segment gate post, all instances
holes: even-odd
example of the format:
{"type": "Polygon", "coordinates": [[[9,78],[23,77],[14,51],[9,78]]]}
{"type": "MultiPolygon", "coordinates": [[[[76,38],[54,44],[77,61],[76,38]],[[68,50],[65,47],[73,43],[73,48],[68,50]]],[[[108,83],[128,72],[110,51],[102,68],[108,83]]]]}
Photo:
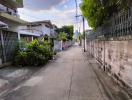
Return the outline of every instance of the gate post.
{"type": "Polygon", "coordinates": [[[0,30],[1,40],[2,47],[2,51],[3,55],[2,53],[3,57],[4,63],[6,62],[6,57],[4,44],[3,32],[4,31],[0,30]]]}

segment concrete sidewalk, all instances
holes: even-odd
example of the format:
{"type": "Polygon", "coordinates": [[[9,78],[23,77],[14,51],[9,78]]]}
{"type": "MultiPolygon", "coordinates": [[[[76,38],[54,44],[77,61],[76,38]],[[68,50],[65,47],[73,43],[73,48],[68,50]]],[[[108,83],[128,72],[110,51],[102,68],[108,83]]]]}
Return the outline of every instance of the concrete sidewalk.
{"type": "Polygon", "coordinates": [[[2,95],[4,93],[17,86],[23,82],[31,77],[36,71],[40,69],[41,68],[31,67],[33,68],[29,67],[19,67],[7,66],[9,67],[1,68],[0,71],[0,95],[2,95]]]}

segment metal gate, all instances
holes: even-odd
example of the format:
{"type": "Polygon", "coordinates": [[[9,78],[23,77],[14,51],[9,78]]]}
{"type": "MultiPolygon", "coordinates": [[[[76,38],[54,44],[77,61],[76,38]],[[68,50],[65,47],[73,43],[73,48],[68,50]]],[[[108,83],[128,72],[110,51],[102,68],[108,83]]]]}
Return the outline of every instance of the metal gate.
{"type": "Polygon", "coordinates": [[[2,63],[4,63],[12,61],[14,56],[16,45],[17,47],[18,39],[18,34],[17,33],[5,30],[1,30],[0,37],[0,49],[1,47],[0,52],[0,56],[2,59],[2,63]]]}
{"type": "Polygon", "coordinates": [[[3,60],[3,52],[2,54],[3,50],[2,47],[1,34],[0,35],[0,66],[3,62],[2,58],[3,60]]]}

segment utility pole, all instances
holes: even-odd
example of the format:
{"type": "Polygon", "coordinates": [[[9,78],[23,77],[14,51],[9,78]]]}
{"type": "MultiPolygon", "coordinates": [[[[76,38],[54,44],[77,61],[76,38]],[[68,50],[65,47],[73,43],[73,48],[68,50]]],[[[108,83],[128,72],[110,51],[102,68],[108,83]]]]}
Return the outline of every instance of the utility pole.
{"type": "Polygon", "coordinates": [[[76,6],[76,17],[78,13],[78,7],[77,0],[75,0],[76,6]]]}
{"type": "MultiPolygon", "coordinates": [[[[75,0],[76,6],[76,20],[78,16],[79,17],[82,17],[83,23],[83,30],[84,42],[84,52],[86,52],[85,42],[86,40],[85,27],[85,20],[83,16],[82,15],[78,15],[78,11],[77,8],[78,10],[77,6],[78,8],[77,0],[75,0]]],[[[79,30],[80,32],[80,29],[79,30]]]]}
{"type": "Polygon", "coordinates": [[[84,42],[84,52],[86,52],[86,42],[85,44],[86,39],[85,28],[85,20],[83,16],[82,15],[78,15],[75,17],[82,17],[83,23],[83,30],[84,42]]]}
{"type": "Polygon", "coordinates": [[[84,41],[84,52],[86,52],[86,49],[85,44],[86,40],[85,27],[85,20],[83,16],[82,15],[83,19],[83,29],[84,41]]]}

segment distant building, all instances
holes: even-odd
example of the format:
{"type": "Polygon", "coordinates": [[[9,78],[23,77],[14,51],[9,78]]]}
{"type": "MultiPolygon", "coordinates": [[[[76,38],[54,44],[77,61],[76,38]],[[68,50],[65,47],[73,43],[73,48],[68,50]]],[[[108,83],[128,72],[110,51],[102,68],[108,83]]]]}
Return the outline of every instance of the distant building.
{"type": "Polygon", "coordinates": [[[29,27],[29,23],[26,24],[22,26],[19,26],[18,31],[19,29],[18,33],[18,37],[19,41],[30,42],[34,40],[35,39],[39,38],[41,34],[42,33],[38,30],[39,31],[35,30],[33,31],[31,27],[29,27]]]}
{"type": "Polygon", "coordinates": [[[42,35],[48,34],[46,35],[51,36],[53,33],[53,26],[51,22],[52,21],[46,20],[42,21],[30,22],[27,26],[30,32],[36,33],[42,35]]]}
{"type": "Polygon", "coordinates": [[[38,39],[40,36],[40,34],[30,32],[21,30],[18,32],[18,39],[19,41],[23,41],[28,43],[33,41],[34,39],[38,39]]]}
{"type": "Polygon", "coordinates": [[[32,33],[32,38],[35,37],[42,37],[46,35],[48,35],[50,37],[55,37],[57,33],[56,32],[57,26],[56,25],[52,25],[51,21],[49,20],[45,20],[43,21],[30,22],[26,24],[28,25],[20,26],[19,29],[20,32],[19,33],[21,34],[20,39],[22,35],[22,31],[26,33],[27,33],[28,36],[28,33],[32,33]]]}
{"type": "Polygon", "coordinates": [[[76,30],[74,34],[74,37],[76,40],[79,34],[78,30],[76,30]]]}

